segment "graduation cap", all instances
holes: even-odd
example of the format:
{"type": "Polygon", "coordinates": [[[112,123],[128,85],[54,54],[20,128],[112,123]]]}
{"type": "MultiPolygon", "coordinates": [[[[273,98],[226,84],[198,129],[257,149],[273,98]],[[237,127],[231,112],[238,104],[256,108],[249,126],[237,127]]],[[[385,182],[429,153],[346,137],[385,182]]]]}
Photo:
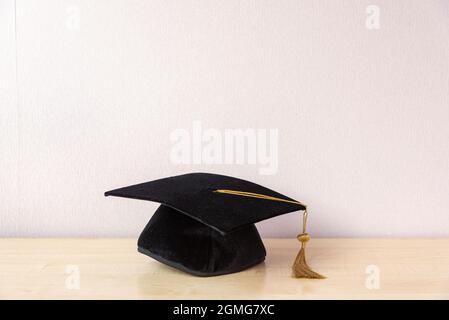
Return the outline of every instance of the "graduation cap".
{"type": "Polygon", "coordinates": [[[254,224],[260,221],[295,211],[303,211],[303,233],[297,236],[302,245],[293,266],[293,276],[304,278],[324,278],[308,267],[305,258],[305,244],[310,238],[306,231],[307,209],[304,204],[267,188],[245,180],[222,175],[203,173],[190,173],[143,183],[108,191],[105,195],[152,201],[161,204],[144,229],[138,239],[138,251],[170,266],[197,276],[213,276],[238,272],[264,261],[266,255],[266,251],[259,234],[254,224]]]}

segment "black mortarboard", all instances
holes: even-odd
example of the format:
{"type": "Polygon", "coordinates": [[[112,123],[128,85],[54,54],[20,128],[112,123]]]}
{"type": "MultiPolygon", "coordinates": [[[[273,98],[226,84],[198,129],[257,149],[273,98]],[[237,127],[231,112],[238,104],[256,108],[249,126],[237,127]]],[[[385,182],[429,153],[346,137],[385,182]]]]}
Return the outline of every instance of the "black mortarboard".
{"type": "MultiPolygon", "coordinates": [[[[157,180],[121,188],[106,192],[105,196],[114,196],[158,202],[161,204],[148,223],[138,239],[138,251],[168,265],[198,276],[211,276],[238,272],[261,262],[265,259],[266,251],[254,223],[280,215],[301,210],[306,213],[306,206],[301,203],[274,191],[251,182],[232,177],[214,174],[200,173],[191,173],[157,180]]],[[[303,245],[296,261],[306,267],[304,256],[304,244],[309,238],[305,231],[298,238],[303,245]]],[[[320,277],[312,271],[295,272],[298,277],[320,277]]]]}

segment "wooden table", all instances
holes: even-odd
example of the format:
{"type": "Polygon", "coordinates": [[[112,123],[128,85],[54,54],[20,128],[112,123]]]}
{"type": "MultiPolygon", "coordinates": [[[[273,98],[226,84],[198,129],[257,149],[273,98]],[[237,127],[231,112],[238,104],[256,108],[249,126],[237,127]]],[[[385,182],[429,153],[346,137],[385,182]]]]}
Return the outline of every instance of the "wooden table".
{"type": "Polygon", "coordinates": [[[147,299],[238,299],[242,298],[259,299],[391,299],[395,298],[408,299],[449,299],[449,239],[312,239],[308,248],[309,265],[329,278],[323,280],[309,280],[290,278],[290,266],[298,250],[298,242],[294,239],[266,239],[267,257],[266,262],[243,272],[224,276],[205,278],[194,277],[161,264],[136,252],[136,239],[0,239],[0,299],[147,299]]]}

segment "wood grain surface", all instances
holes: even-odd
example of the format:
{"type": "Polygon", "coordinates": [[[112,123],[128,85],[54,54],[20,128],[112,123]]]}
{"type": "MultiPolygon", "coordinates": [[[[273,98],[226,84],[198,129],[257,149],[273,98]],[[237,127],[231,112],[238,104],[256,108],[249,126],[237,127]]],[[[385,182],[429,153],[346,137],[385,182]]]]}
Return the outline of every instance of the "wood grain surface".
{"type": "Polygon", "coordinates": [[[208,278],[198,278],[173,269],[137,252],[135,239],[0,239],[0,299],[242,299],[449,299],[449,239],[312,239],[308,248],[308,262],[315,270],[327,276],[324,280],[293,279],[290,274],[290,267],[298,250],[299,243],[294,239],[264,239],[268,256],[264,263],[240,273],[208,278]]]}

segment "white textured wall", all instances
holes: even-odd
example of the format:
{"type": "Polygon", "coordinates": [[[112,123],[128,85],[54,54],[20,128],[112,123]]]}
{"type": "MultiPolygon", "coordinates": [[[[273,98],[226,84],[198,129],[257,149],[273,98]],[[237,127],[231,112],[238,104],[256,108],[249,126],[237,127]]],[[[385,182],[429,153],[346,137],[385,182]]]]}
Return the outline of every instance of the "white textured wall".
{"type": "MultiPolygon", "coordinates": [[[[449,5],[447,1],[346,1],[152,0],[35,0],[0,0],[0,166],[0,236],[137,236],[158,205],[149,202],[103,197],[104,190],[190,171],[205,171],[232,175],[254,181],[308,203],[311,209],[311,232],[319,236],[449,236],[449,5]],[[273,175],[258,175],[258,165],[177,165],[170,162],[170,133],[179,128],[191,129],[193,120],[199,120],[204,127],[220,130],[238,128],[279,129],[278,172],[273,175]],[[365,27],[367,5],[377,5],[380,10],[380,30],[370,30],[365,27]]],[[[296,213],[258,224],[264,236],[291,236],[297,233],[299,220],[296,213]]]]}

